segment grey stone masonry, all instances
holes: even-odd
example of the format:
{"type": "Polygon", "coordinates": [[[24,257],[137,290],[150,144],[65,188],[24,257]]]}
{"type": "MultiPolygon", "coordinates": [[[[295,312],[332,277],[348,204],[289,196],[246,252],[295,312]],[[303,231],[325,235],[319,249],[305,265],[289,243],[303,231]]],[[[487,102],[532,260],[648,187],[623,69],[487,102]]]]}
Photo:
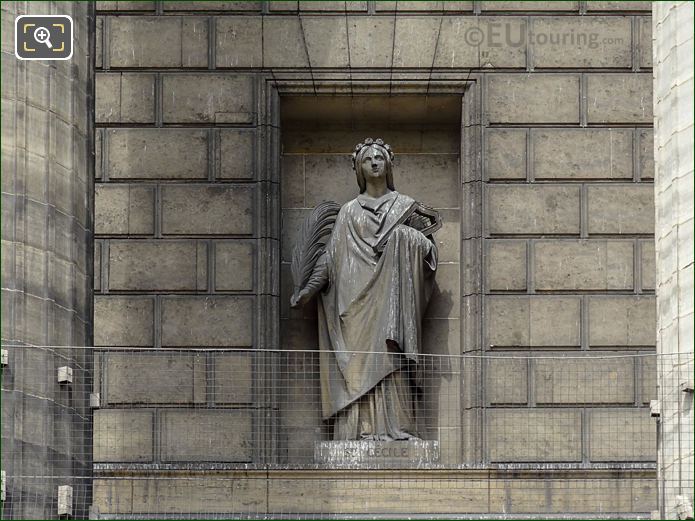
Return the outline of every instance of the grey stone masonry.
{"type": "Polygon", "coordinates": [[[91,494],[92,449],[90,397],[92,374],[92,334],[92,253],[94,178],[92,157],[94,68],[91,63],[93,38],[94,7],[85,2],[2,2],[2,336],[3,357],[7,350],[7,365],[2,366],[2,421],[3,519],[57,519],[58,486],[72,486],[75,518],[86,518],[91,494]],[[43,15],[50,14],[71,16],[74,22],[74,53],[70,61],[19,61],[14,54],[14,26],[17,15],[43,15]],[[59,383],[57,370],[61,367],[72,368],[72,382],[59,383]]]}
{"type": "Polygon", "coordinates": [[[693,170],[693,63],[694,41],[693,37],[694,11],[692,2],[655,2],[653,25],[654,45],[653,60],[655,73],[654,94],[654,150],[656,162],[654,196],[657,204],[656,221],[656,261],[658,268],[655,279],[657,306],[657,351],[664,356],[664,361],[657,366],[658,402],[661,412],[658,464],[660,518],[693,518],[695,471],[695,449],[692,442],[695,425],[695,408],[693,404],[694,343],[693,322],[694,263],[693,170]]]}
{"type": "MultiPolygon", "coordinates": [[[[138,359],[151,379],[130,375],[127,361],[110,353],[97,361],[104,375],[95,388],[104,396],[95,427],[96,439],[131,420],[137,427],[131,447],[94,440],[102,463],[296,464],[313,459],[313,442],[323,440],[316,358],[292,352],[277,379],[267,380],[258,355],[238,348],[312,349],[316,344],[315,309],[289,309],[291,250],[304,217],[321,200],[347,201],[356,195],[349,153],[364,137],[382,137],[395,148],[396,189],[438,209],[445,223],[436,236],[441,260],[432,301],[422,324],[427,353],[487,355],[491,360],[466,360],[466,378],[450,367],[433,376],[423,392],[428,409],[425,436],[440,443],[440,464],[581,465],[587,488],[601,467],[639,466],[651,494],[654,428],[647,405],[653,395],[655,366],[647,355],[655,351],[655,272],[650,2],[363,2],[97,2],[96,50],[95,345],[152,348],[151,358],[138,359]],[[170,359],[163,350],[183,355],[178,395],[164,378],[170,359]],[[202,447],[174,434],[188,424],[213,444],[202,447]],[[271,423],[262,390],[278,396],[271,423]],[[204,364],[187,351],[188,347],[209,349],[204,364]]],[[[247,507],[285,513],[300,511],[299,499],[282,491],[304,486],[287,477],[284,487],[264,478],[263,498],[247,507]]],[[[537,493],[549,512],[593,512],[603,508],[587,499],[554,495],[564,482],[554,481],[537,493]]],[[[100,490],[102,506],[123,497],[123,511],[142,509],[135,491],[111,482],[100,490]]],[[[496,492],[516,505],[532,503],[511,481],[496,492]]],[[[466,508],[483,513],[491,496],[481,488],[466,508]]],[[[613,510],[648,512],[654,502],[643,500],[613,510]]],[[[177,496],[170,505],[177,512],[196,511],[177,496]]],[[[170,486],[161,482],[152,491],[164,503],[170,486]]],[[[222,491],[212,510],[231,512],[222,491]]],[[[326,507],[325,511],[348,512],[348,503],[326,507]]],[[[212,477],[205,492],[216,495],[212,477]]]]}

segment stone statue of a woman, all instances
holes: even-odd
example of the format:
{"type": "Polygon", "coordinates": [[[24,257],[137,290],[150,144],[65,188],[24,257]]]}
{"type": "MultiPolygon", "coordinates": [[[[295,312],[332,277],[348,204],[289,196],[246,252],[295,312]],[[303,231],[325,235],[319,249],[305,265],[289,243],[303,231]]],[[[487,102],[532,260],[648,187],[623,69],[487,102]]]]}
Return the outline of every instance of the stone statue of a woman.
{"type": "MultiPolygon", "coordinates": [[[[438,214],[395,190],[392,169],[393,154],[390,147],[381,140],[368,139],[354,148],[353,161],[360,192],[358,196],[341,207],[321,249],[306,281],[296,282],[291,304],[299,307],[319,294],[318,315],[323,419],[333,421],[333,440],[406,440],[418,437],[415,424],[415,391],[417,387],[417,357],[421,347],[422,318],[431,294],[437,262],[437,249],[430,235],[441,226],[438,214]]],[[[302,244],[298,244],[294,255],[301,257],[302,244]]]]}

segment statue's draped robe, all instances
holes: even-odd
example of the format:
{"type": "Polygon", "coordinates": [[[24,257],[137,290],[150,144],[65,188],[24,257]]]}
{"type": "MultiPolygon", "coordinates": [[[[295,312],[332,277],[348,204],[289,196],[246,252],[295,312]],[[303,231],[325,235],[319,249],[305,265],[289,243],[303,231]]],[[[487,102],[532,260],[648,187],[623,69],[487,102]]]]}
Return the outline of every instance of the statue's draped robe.
{"type": "Polygon", "coordinates": [[[376,199],[363,194],[343,206],[338,215],[324,254],[316,264],[328,278],[319,302],[319,336],[323,418],[335,418],[334,439],[403,439],[415,435],[411,375],[421,344],[422,318],[431,293],[437,258],[436,245],[415,228],[413,219],[402,221],[415,201],[411,198],[394,191],[376,199]],[[388,239],[382,253],[376,253],[373,248],[386,235],[388,239]]]}

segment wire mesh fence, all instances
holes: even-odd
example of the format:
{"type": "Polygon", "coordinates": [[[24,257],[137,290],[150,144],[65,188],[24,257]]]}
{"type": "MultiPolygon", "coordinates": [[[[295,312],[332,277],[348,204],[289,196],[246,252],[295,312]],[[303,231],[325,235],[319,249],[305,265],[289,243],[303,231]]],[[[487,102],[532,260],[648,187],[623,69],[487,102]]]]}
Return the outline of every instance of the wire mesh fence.
{"type": "Polygon", "coordinates": [[[372,358],[358,370],[386,376],[352,394],[358,398],[341,402],[335,396],[335,378],[350,386],[354,360],[364,361],[356,350],[335,373],[316,350],[97,348],[43,348],[7,345],[3,364],[3,518],[89,517],[94,518],[128,518],[351,517],[403,515],[426,517],[558,517],[651,517],[668,496],[693,494],[692,355],[657,355],[650,351],[492,352],[482,355],[420,355],[409,357],[394,351],[372,358]],[[471,392],[470,377],[475,374],[478,388],[471,392]],[[663,454],[657,466],[657,445],[663,454]]]}

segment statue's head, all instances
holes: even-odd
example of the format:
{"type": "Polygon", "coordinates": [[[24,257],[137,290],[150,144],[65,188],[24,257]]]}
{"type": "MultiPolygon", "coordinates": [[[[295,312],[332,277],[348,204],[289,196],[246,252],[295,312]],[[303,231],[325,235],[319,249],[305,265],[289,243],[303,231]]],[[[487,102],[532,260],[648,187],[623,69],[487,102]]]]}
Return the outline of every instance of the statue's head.
{"type": "Polygon", "coordinates": [[[371,177],[378,177],[385,176],[388,189],[395,190],[393,181],[392,164],[394,155],[389,145],[384,143],[382,139],[377,139],[367,138],[363,143],[359,143],[355,148],[352,157],[353,169],[355,170],[360,193],[364,193],[366,189],[367,179],[371,177]]]}

